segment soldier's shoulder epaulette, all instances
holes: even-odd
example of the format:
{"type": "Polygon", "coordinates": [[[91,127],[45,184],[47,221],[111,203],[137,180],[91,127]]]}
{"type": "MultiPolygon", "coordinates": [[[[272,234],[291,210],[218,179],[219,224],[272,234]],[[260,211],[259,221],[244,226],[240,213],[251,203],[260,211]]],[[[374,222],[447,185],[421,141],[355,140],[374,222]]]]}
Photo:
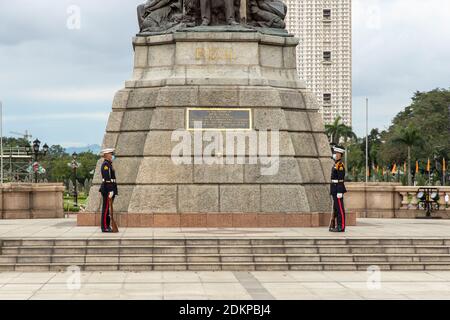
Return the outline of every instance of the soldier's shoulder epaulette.
{"type": "Polygon", "coordinates": [[[345,167],[343,163],[341,162],[336,163],[336,166],[335,166],[337,170],[342,171],[346,168],[345,167]]]}

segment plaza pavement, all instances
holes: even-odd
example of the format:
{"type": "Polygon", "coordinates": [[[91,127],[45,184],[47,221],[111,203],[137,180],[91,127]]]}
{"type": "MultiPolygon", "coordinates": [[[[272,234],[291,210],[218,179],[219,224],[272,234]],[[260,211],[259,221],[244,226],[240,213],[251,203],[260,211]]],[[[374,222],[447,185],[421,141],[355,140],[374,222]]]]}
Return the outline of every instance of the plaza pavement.
{"type": "Polygon", "coordinates": [[[88,239],[95,238],[186,238],[245,237],[260,237],[264,238],[283,237],[333,237],[355,238],[367,237],[386,238],[433,237],[450,237],[450,220],[414,220],[392,219],[358,219],[357,226],[348,228],[345,234],[330,233],[327,228],[287,228],[255,229],[247,228],[241,229],[229,228],[121,228],[120,234],[102,234],[99,227],[76,227],[76,218],[67,218],[65,219],[31,220],[0,220],[0,239],[11,238],[32,238],[63,238],[67,239],[78,238],[88,239]]]}
{"type": "Polygon", "coordinates": [[[96,300],[100,299],[113,300],[119,299],[138,300],[254,300],[319,300],[336,299],[351,300],[386,299],[450,299],[450,272],[381,272],[381,282],[367,284],[369,275],[365,272],[300,272],[143,272],[139,273],[121,272],[81,272],[80,277],[80,285],[76,286],[71,282],[71,288],[66,283],[70,276],[66,273],[0,273],[0,300],[12,299],[16,300],[44,300],[48,299],[65,300],[96,300]]]}
{"type": "MultiPolygon", "coordinates": [[[[450,271],[426,271],[382,272],[375,276],[368,272],[338,272],[324,271],[312,272],[300,271],[276,272],[155,272],[84,272],[72,274],[51,272],[37,273],[0,273],[0,299],[80,299],[85,300],[108,299],[168,299],[172,300],[207,299],[217,300],[222,299],[233,300],[250,299],[259,300],[282,299],[308,300],[327,299],[450,299],[450,271]]],[[[134,228],[124,229],[118,234],[102,234],[97,227],[77,227],[75,218],[53,220],[0,220],[0,239],[15,238],[31,239],[44,238],[141,238],[240,237],[365,237],[392,237],[399,238],[420,237],[450,237],[450,220],[408,220],[358,219],[358,226],[348,228],[348,232],[344,234],[329,233],[326,228],[256,229],[138,229],[134,228]]]]}

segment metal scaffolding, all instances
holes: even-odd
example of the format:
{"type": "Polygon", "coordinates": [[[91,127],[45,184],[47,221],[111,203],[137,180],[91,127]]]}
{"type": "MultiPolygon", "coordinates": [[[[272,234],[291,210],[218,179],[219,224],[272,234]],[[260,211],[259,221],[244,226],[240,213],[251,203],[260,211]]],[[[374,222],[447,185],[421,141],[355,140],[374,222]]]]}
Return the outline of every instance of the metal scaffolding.
{"type": "Polygon", "coordinates": [[[32,156],[25,147],[3,147],[3,155],[0,154],[0,158],[3,158],[3,163],[4,177],[5,181],[10,182],[23,182],[32,181],[32,173],[30,173],[29,168],[32,163],[32,156]]]}

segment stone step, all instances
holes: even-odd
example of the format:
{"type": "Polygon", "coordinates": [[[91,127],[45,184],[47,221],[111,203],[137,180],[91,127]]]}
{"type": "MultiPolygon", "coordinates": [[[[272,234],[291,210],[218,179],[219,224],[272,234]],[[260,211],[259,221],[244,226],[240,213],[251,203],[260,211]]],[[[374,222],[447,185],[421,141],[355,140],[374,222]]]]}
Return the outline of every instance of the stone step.
{"type": "Polygon", "coordinates": [[[219,239],[215,238],[187,239],[137,239],[100,239],[25,239],[21,240],[15,239],[7,239],[0,241],[0,245],[4,247],[33,246],[79,246],[83,247],[88,246],[184,246],[286,246],[292,246],[307,245],[311,246],[324,245],[360,245],[364,246],[373,245],[413,246],[417,245],[450,246],[450,239],[434,238],[417,238],[411,239],[381,238],[377,239],[369,238],[310,238],[258,239],[219,239]]]}
{"type": "Polygon", "coordinates": [[[257,248],[261,250],[277,248],[335,248],[353,248],[357,249],[372,248],[391,248],[393,249],[398,248],[402,249],[407,248],[431,248],[450,249],[450,245],[438,245],[434,244],[430,245],[423,244],[417,245],[374,245],[370,244],[364,245],[360,244],[356,245],[335,244],[324,244],[318,245],[314,244],[298,245],[294,244],[268,245],[255,244],[251,245],[155,245],[143,245],[139,244],[133,245],[103,245],[97,244],[95,245],[85,245],[81,246],[77,245],[32,245],[34,246],[26,245],[4,246],[3,245],[2,250],[10,250],[19,248],[26,249],[82,249],[91,248],[112,249],[119,248],[123,249],[130,248],[159,248],[166,249],[177,248],[200,249],[211,249],[218,248],[229,249],[240,248],[244,249],[249,248],[257,248]]]}
{"type": "Polygon", "coordinates": [[[68,263],[72,264],[89,263],[147,263],[170,262],[186,262],[190,263],[211,262],[257,262],[286,262],[290,263],[307,262],[369,262],[374,264],[384,262],[450,262],[450,255],[433,254],[429,255],[413,254],[414,255],[398,254],[387,255],[383,254],[362,255],[344,254],[340,255],[332,254],[301,255],[291,254],[287,255],[283,254],[263,255],[259,254],[230,254],[226,255],[220,254],[199,254],[195,255],[191,254],[143,255],[117,255],[105,254],[103,255],[8,255],[0,256],[0,263],[15,263],[19,264],[24,263],[68,263]]]}
{"type": "Polygon", "coordinates": [[[403,239],[387,238],[292,238],[274,239],[268,238],[222,239],[214,238],[162,239],[145,238],[137,239],[119,239],[26,239],[22,240],[12,239],[0,240],[0,271],[65,271],[68,266],[80,266],[81,270],[96,271],[142,271],[161,270],[180,271],[184,270],[207,271],[234,270],[238,271],[255,270],[265,271],[274,270],[343,270],[347,271],[364,270],[371,266],[377,266],[382,270],[450,270],[450,239],[424,238],[403,239]]]}
{"type": "MultiPolygon", "coordinates": [[[[321,262],[317,263],[313,262],[303,263],[261,262],[257,263],[240,262],[220,263],[209,262],[201,263],[183,263],[86,263],[79,265],[81,270],[90,271],[110,271],[125,270],[129,271],[152,270],[164,270],[168,271],[191,270],[257,270],[262,271],[285,270],[308,270],[312,271],[317,270],[337,270],[347,271],[366,270],[373,265],[365,263],[334,262],[330,263],[321,262]]],[[[0,271],[20,271],[24,272],[53,271],[65,271],[69,267],[73,266],[72,264],[54,263],[29,264],[24,263],[20,264],[0,264],[0,271]]],[[[437,262],[428,264],[420,263],[381,263],[377,266],[382,270],[450,270],[450,265],[447,263],[439,263],[437,262]]]]}
{"type": "Polygon", "coordinates": [[[450,247],[444,246],[381,246],[284,246],[276,246],[272,247],[268,246],[222,247],[202,246],[193,247],[185,246],[91,246],[82,247],[76,246],[71,247],[57,246],[24,246],[22,247],[3,247],[1,251],[1,255],[86,255],[103,255],[150,254],[209,254],[262,254],[266,255],[281,254],[383,254],[450,254],[450,247]]]}

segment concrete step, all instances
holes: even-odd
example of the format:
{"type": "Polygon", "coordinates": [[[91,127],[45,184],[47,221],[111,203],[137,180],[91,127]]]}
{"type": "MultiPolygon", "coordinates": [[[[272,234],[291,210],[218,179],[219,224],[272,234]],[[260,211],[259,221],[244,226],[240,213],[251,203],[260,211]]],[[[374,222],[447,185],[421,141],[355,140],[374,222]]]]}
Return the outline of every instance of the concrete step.
{"type": "Polygon", "coordinates": [[[221,239],[213,238],[167,239],[139,238],[106,239],[102,238],[94,239],[6,239],[0,240],[1,246],[32,246],[36,245],[83,246],[110,245],[108,246],[121,245],[154,245],[158,246],[171,245],[211,245],[215,246],[220,245],[227,245],[231,246],[240,245],[338,245],[450,245],[450,238],[410,238],[406,239],[398,238],[312,238],[307,237],[303,238],[285,238],[281,239],[265,238],[252,239],[232,238],[221,239]]]}
{"type": "Polygon", "coordinates": [[[402,249],[407,248],[428,249],[426,248],[448,250],[450,249],[450,245],[380,245],[369,244],[365,245],[361,244],[355,245],[328,244],[312,245],[308,244],[298,245],[294,244],[274,245],[264,245],[260,244],[248,245],[146,245],[138,244],[118,245],[98,244],[96,245],[86,245],[82,246],[74,245],[26,245],[2,246],[2,250],[11,250],[19,248],[24,249],[47,249],[51,248],[58,249],[84,249],[88,248],[95,249],[115,249],[119,248],[123,249],[144,248],[176,249],[178,248],[195,249],[213,249],[217,248],[226,249],[233,249],[237,248],[241,249],[256,248],[260,250],[284,248],[350,248],[354,249],[375,248],[382,248],[393,249],[398,248],[402,249]]]}
{"type": "Polygon", "coordinates": [[[25,239],[21,240],[17,239],[8,239],[0,240],[0,245],[4,247],[31,246],[125,246],[129,245],[134,246],[211,246],[215,247],[220,246],[298,246],[316,246],[329,245],[333,246],[358,245],[366,246],[370,245],[377,246],[381,245],[404,246],[424,245],[429,246],[450,246],[450,238],[414,238],[410,239],[384,238],[312,238],[304,237],[306,238],[262,239],[228,239],[206,238],[194,239],[153,239],[139,238],[133,239],[129,238],[125,239],[54,239],[25,239]]]}
{"type": "MultiPolygon", "coordinates": [[[[130,271],[149,270],[164,270],[168,271],[189,270],[258,270],[262,271],[285,270],[307,270],[311,271],[318,270],[337,270],[347,271],[366,270],[374,265],[363,263],[333,262],[327,263],[323,262],[317,263],[312,262],[304,263],[299,263],[261,262],[257,263],[253,262],[242,262],[216,263],[212,262],[196,263],[185,263],[86,263],[79,265],[81,270],[92,271],[109,271],[126,270],[130,271]]],[[[24,272],[53,271],[64,271],[74,265],[58,263],[45,264],[0,264],[0,271],[20,271],[24,272]]],[[[382,270],[450,270],[449,263],[437,263],[428,264],[407,262],[409,263],[381,263],[377,266],[382,270]]]]}
{"type": "Polygon", "coordinates": [[[65,271],[68,266],[79,266],[82,270],[103,271],[125,270],[132,271],[169,270],[173,271],[182,270],[210,271],[229,270],[259,270],[263,271],[272,270],[365,270],[370,266],[376,265],[383,270],[450,270],[450,239],[426,238],[399,239],[391,238],[297,238],[273,239],[269,238],[241,239],[194,238],[190,239],[143,239],[12,239],[0,240],[0,271],[65,271]]]}
{"type": "Polygon", "coordinates": [[[112,254],[94,255],[20,255],[0,256],[0,263],[15,263],[19,264],[62,263],[72,264],[95,263],[150,263],[169,262],[180,263],[184,262],[193,263],[222,262],[226,263],[237,262],[253,262],[257,263],[264,262],[281,262],[294,263],[321,262],[346,262],[367,263],[408,262],[421,262],[425,263],[444,262],[450,262],[450,255],[439,255],[441,254],[428,255],[412,254],[414,255],[396,254],[387,255],[383,254],[362,255],[360,254],[344,254],[340,255],[332,254],[301,255],[291,254],[287,255],[283,254],[263,255],[259,254],[207,254],[143,255],[116,255],[112,254]]]}

